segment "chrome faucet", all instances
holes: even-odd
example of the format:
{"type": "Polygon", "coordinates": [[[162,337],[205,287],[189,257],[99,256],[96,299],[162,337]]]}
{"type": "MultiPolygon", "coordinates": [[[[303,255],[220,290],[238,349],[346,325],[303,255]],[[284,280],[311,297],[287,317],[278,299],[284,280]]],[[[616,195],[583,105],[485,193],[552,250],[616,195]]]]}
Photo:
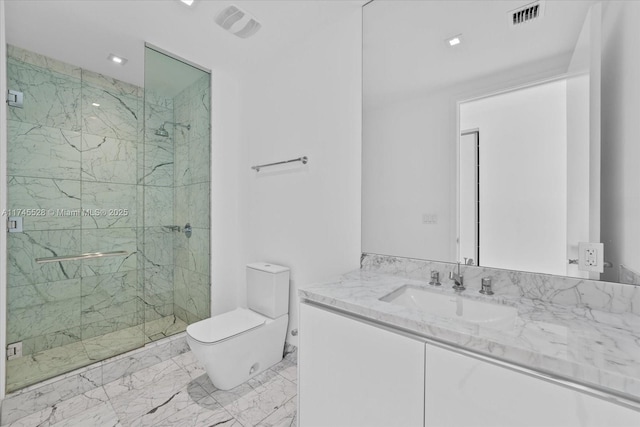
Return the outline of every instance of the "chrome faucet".
{"type": "Polygon", "coordinates": [[[457,266],[457,274],[452,271],[450,272],[449,277],[450,279],[454,281],[454,284],[453,289],[458,292],[464,291],[466,289],[463,284],[463,277],[460,273],[460,264],[458,261],[457,266]]]}

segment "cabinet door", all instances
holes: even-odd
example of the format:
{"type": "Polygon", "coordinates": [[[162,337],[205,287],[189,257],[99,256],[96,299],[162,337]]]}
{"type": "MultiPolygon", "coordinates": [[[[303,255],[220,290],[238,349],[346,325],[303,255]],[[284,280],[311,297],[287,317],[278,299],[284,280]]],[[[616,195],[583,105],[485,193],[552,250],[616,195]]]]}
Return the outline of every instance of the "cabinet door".
{"type": "Polygon", "coordinates": [[[327,427],[423,426],[424,384],[424,343],[357,320],[303,303],[300,307],[299,376],[299,426],[304,427],[322,426],[327,427]]]}
{"type": "Polygon", "coordinates": [[[447,350],[426,344],[425,427],[470,427],[479,426],[496,427],[500,426],[511,427],[551,427],[590,426],[625,427],[640,426],[640,412],[608,402],[574,390],[447,350]]]}

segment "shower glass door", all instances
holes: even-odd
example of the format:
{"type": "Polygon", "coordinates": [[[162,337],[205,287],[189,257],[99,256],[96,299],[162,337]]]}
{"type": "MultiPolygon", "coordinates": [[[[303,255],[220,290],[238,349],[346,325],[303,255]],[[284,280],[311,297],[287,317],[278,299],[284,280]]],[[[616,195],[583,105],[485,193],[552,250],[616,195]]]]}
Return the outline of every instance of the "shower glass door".
{"type": "Polygon", "coordinates": [[[145,48],[145,76],[144,103],[145,125],[143,155],[143,176],[140,182],[143,195],[144,234],[141,261],[144,267],[145,292],[144,299],[145,331],[149,340],[156,340],[185,330],[187,325],[210,316],[210,133],[211,77],[209,72],[171,56],[154,47],[145,48]]]}
{"type": "Polygon", "coordinates": [[[7,63],[9,88],[21,92],[24,100],[23,107],[8,107],[8,196],[9,216],[16,218],[17,228],[8,234],[8,274],[7,341],[12,355],[7,363],[7,392],[12,391],[143,345],[145,340],[137,249],[141,228],[137,182],[142,173],[138,165],[137,153],[143,124],[141,118],[143,92],[140,87],[9,45],[7,63]]]}

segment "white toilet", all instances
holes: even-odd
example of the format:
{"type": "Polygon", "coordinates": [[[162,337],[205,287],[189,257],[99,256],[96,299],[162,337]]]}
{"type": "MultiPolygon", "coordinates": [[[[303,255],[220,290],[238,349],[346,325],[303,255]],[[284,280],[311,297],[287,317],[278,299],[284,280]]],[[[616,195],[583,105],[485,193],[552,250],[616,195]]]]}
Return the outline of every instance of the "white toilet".
{"type": "Polygon", "coordinates": [[[266,263],[247,264],[247,287],[248,309],[241,308],[194,323],[187,327],[187,341],[195,356],[204,367],[213,384],[219,389],[228,390],[239,385],[282,360],[288,322],[289,282],[289,268],[266,263]]]}

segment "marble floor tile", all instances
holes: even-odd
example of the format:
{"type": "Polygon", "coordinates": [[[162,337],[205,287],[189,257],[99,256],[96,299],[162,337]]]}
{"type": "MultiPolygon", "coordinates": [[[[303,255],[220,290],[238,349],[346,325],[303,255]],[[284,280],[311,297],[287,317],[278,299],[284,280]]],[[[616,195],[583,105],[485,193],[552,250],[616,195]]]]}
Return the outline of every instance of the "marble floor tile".
{"type": "Polygon", "coordinates": [[[262,420],[258,425],[260,427],[297,427],[297,406],[296,397],[293,397],[269,416],[262,420]]]}
{"type": "Polygon", "coordinates": [[[268,370],[246,383],[229,391],[218,390],[211,395],[217,401],[232,415],[244,425],[254,426],[270,415],[278,408],[295,396],[297,392],[297,385],[270,370],[268,370]]]}
{"type": "Polygon", "coordinates": [[[111,403],[107,401],[102,403],[78,414],[51,425],[53,427],[62,427],[99,426],[122,427],[117,415],[113,409],[111,403]]]}
{"type": "MultiPolygon", "coordinates": [[[[213,385],[198,361],[189,350],[150,366],[140,365],[140,369],[133,372],[129,369],[121,372],[122,377],[73,397],[63,398],[43,409],[22,412],[25,416],[1,427],[65,427],[80,426],[84,427],[103,426],[124,427],[137,426],[172,427],[205,427],[214,426],[237,427],[276,427],[295,426],[297,422],[297,379],[295,354],[236,388],[227,391],[219,390],[213,385]]],[[[137,370],[137,365],[132,365],[125,356],[129,367],[137,370]]],[[[137,357],[135,351],[130,358],[137,357]]]]}

